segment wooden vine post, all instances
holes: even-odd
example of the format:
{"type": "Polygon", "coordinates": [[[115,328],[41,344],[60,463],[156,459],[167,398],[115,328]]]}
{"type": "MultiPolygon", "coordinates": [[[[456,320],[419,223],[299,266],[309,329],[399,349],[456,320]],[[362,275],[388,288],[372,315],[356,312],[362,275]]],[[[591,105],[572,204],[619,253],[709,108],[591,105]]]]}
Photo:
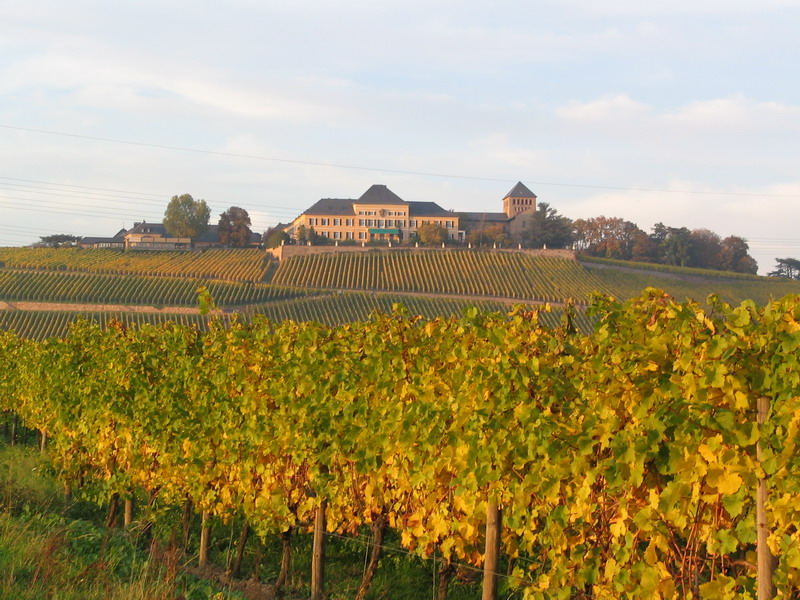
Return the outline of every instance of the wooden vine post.
{"type": "Polygon", "coordinates": [[[326,501],[322,498],[316,512],[314,525],[311,573],[311,600],[322,600],[324,592],[324,553],[326,522],[325,514],[326,510],[326,501]]]}
{"type": "Polygon", "coordinates": [[[127,528],[131,525],[133,520],[134,502],[132,496],[127,496],[124,501],[124,509],[123,513],[124,517],[124,527],[127,528]]]}
{"type": "Polygon", "coordinates": [[[209,511],[203,511],[202,516],[199,554],[198,565],[201,568],[205,567],[208,561],[209,539],[209,511]]]}
{"type": "MultiPolygon", "coordinates": [[[[757,600],[770,600],[775,597],[775,589],[773,583],[773,575],[775,564],[775,560],[771,553],[767,543],[769,533],[766,508],[767,494],[766,474],[758,480],[756,499],[757,549],[757,600]]],[[[769,409],[769,399],[762,395],[757,401],[758,425],[763,425],[766,421],[769,409]]],[[[762,451],[760,440],[756,446],[757,462],[762,463],[762,451]]]]}
{"type": "Polygon", "coordinates": [[[501,513],[495,500],[490,500],[487,506],[487,520],[486,524],[484,570],[483,577],[482,600],[497,600],[497,589],[498,567],[500,548],[501,513]]]}

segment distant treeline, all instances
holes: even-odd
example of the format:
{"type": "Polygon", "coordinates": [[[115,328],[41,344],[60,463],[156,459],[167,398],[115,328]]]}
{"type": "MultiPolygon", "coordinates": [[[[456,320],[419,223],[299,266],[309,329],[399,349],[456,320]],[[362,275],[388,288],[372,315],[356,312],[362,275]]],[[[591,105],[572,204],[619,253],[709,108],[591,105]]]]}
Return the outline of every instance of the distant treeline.
{"type": "Polygon", "coordinates": [[[690,230],[686,227],[670,227],[658,222],[648,234],[631,221],[601,216],[595,218],[574,220],[573,227],[576,247],[588,255],[628,260],[747,273],[757,273],[758,264],[749,253],[749,247],[745,239],[737,236],[722,238],[716,233],[707,229],[690,230]]]}

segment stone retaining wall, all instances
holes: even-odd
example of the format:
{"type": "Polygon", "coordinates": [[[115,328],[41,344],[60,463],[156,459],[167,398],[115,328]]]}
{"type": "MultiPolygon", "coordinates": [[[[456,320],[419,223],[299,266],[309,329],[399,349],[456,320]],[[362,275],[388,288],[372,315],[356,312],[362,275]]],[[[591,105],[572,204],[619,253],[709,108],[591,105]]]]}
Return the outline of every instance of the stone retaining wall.
{"type": "Polygon", "coordinates": [[[386,246],[337,246],[319,245],[315,246],[301,245],[285,245],[266,250],[279,260],[296,256],[337,253],[370,252],[425,252],[448,251],[462,251],[467,252],[475,250],[498,252],[515,252],[528,254],[534,256],[546,256],[576,260],[576,251],[567,249],[546,249],[490,248],[470,249],[466,247],[447,247],[449,248],[396,246],[390,248],[386,246]]]}

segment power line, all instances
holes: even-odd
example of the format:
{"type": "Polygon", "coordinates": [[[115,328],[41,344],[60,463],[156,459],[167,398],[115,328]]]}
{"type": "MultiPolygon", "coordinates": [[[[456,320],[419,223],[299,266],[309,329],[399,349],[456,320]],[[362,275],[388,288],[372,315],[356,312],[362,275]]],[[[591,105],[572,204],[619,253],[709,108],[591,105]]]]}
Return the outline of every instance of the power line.
{"type": "Polygon", "coordinates": [[[105,188],[86,186],[74,184],[67,184],[41,180],[19,178],[4,176],[0,176],[0,179],[27,183],[46,184],[52,186],[78,188],[88,190],[104,191],[117,192],[129,194],[151,196],[155,198],[163,198],[164,196],[160,194],[151,193],[117,189],[111,188],[105,188]]]}
{"type": "MultiPolygon", "coordinates": [[[[449,179],[509,183],[509,179],[505,178],[389,168],[356,165],[332,162],[293,159],[260,155],[219,151],[188,147],[153,143],[41,129],[0,124],[0,128],[19,131],[94,141],[207,155],[249,159],[287,164],[354,170],[370,172],[449,179]]],[[[696,190],[682,190],[659,188],[570,183],[538,180],[526,178],[533,185],[616,191],[647,192],[692,195],[751,197],[758,198],[774,197],[779,198],[799,198],[798,194],[770,194],[739,192],[719,192],[696,190]]]]}
{"type": "MultiPolygon", "coordinates": [[[[57,197],[83,199],[93,199],[100,200],[105,203],[116,202],[122,202],[128,205],[133,201],[143,205],[164,208],[166,203],[150,199],[120,196],[113,196],[109,194],[94,192],[85,192],[77,190],[56,190],[45,187],[4,182],[0,180],[0,195],[3,187],[11,190],[57,197]]],[[[251,203],[251,210],[261,210],[273,213],[280,213],[286,216],[295,215],[303,209],[288,207],[280,207],[272,205],[256,204],[254,207],[251,203]]]]}

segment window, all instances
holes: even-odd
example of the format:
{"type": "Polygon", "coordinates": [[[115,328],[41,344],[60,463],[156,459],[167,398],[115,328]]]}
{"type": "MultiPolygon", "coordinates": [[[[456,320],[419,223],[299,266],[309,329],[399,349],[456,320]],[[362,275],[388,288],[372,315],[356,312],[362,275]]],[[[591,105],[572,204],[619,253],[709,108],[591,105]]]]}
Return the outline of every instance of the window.
{"type": "Polygon", "coordinates": [[[410,227],[414,228],[417,227],[417,220],[410,220],[410,227]]]}
{"type": "Polygon", "coordinates": [[[352,226],[353,224],[353,219],[349,218],[347,219],[346,220],[346,226],[352,226]]]}
{"type": "Polygon", "coordinates": [[[363,219],[359,219],[359,225],[360,227],[364,227],[365,225],[365,220],[363,219]]]}
{"type": "Polygon", "coordinates": [[[358,238],[360,239],[364,239],[365,235],[365,233],[363,232],[359,232],[358,234],[358,238]]]}
{"type": "Polygon", "coordinates": [[[333,221],[333,225],[335,226],[339,226],[341,223],[341,219],[337,218],[334,218],[333,221]]]}
{"type": "Polygon", "coordinates": [[[447,228],[453,228],[453,222],[451,221],[447,221],[446,224],[447,228]]]}
{"type": "Polygon", "coordinates": [[[347,231],[346,234],[345,238],[349,240],[353,239],[353,232],[349,231],[347,231]]]}
{"type": "Polygon", "coordinates": [[[336,231],[334,231],[333,234],[333,238],[336,239],[340,239],[340,232],[336,231]]]}

